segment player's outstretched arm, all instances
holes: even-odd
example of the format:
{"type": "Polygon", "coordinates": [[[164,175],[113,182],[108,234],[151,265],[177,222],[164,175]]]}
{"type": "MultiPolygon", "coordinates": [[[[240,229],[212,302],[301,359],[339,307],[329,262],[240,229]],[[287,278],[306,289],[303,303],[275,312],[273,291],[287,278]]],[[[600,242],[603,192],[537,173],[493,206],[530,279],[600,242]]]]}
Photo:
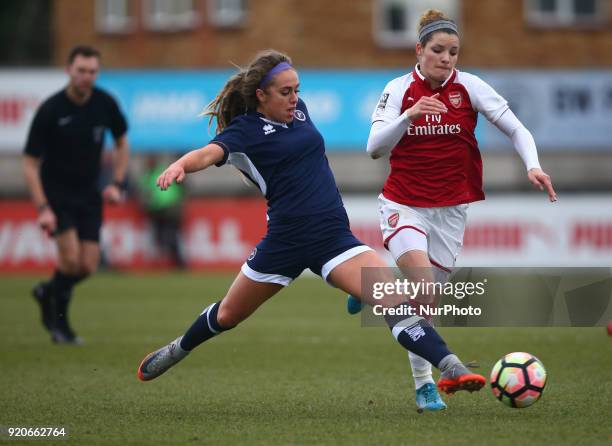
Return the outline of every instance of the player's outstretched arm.
{"type": "Polygon", "coordinates": [[[218,144],[208,144],[207,146],[191,151],[169,166],[157,179],[157,184],[162,190],[166,190],[174,182],[181,183],[184,179],[186,174],[203,170],[210,166],[223,160],[225,153],[223,149],[218,144]]]}
{"type": "Polygon", "coordinates": [[[542,191],[546,190],[548,194],[550,202],[554,202],[557,201],[557,196],[552,184],[552,182],[549,175],[544,172],[539,168],[533,168],[528,171],[528,178],[531,183],[536,187],[542,191]]]}
{"type": "Polygon", "coordinates": [[[554,202],[558,200],[551,181],[550,176],[541,169],[538,157],[535,141],[531,134],[518,119],[510,109],[507,109],[494,124],[511,139],[515,149],[519,154],[525,165],[528,171],[528,179],[533,185],[541,190],[546,190],[549,196],[549,201],[554,202]]]}

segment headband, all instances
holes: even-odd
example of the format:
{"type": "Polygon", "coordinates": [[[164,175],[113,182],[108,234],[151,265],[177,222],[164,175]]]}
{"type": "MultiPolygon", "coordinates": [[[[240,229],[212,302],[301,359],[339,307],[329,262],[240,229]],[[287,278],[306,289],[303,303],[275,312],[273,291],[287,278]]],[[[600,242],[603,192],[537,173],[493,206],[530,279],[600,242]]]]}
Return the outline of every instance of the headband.
{"type": "Polygon", "coordinates": [[[287,62],[281,62],[273,67],[262,79],[259,85],[259,88],[262,89],[266,87],[270,82],[275,75],[283,71],[288,70],[294,68],[287,62]]]}
{"type": "Polygon", "coordinates": [[[448,20],[437,20],[426,25],[420,30],[419,35],[419,42],[423,42],[426,36],[431,33],[437,31],[445,29],[449,29],[453,31],[458,35],[458,30],[457,26],[454,21],[448,20]]]}

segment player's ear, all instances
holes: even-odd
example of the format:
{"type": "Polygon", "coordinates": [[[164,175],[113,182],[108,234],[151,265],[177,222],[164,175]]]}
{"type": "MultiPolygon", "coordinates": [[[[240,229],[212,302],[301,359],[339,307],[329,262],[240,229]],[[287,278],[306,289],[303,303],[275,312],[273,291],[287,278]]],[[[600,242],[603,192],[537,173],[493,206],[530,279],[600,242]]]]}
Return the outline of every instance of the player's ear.
{"type": "Polygon", "coordinates": [[[417,42],[415,48],[416,56],[419,57],[422,55],[423,49],[423,48],[420,42],[417,42]]]}
{"type": "Polygon", "coordinates": [[[264,90],[260,89],[256,89],[256,96],[259,102],[264,102],[266,97],[266,94],[264,90]]]}

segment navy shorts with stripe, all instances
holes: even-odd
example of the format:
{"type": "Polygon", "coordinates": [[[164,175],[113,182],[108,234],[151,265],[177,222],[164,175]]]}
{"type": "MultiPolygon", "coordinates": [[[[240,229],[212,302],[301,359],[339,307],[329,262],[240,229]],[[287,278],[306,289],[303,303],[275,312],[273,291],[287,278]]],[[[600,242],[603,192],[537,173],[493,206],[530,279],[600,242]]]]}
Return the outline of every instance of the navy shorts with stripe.
{"type": "Polygon", "coordinates": [[[321,276],[323,267],[326,263],[345,252],[356,247],[365,246],[351,233],[348,217],[344,208],[340,207],[332,211],[316,215],[289,219],[269,221],[267,234],[255,248],[246,263],[256,273],[280,275],[294,280],[298,276],[307,268],[321,276]]]}

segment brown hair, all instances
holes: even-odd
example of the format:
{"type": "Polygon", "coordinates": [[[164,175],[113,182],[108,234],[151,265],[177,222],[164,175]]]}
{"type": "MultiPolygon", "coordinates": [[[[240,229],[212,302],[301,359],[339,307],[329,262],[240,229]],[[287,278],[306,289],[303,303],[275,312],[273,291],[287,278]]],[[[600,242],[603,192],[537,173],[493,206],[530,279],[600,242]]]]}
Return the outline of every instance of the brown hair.
{"type": "Polygon", "coordinates": [[[70,50],[67,61],[67,64],[70,65],[74,62],[75,58],[80,55],[84,57],[95,57],[99,59],[101,58],[100,52],[96,49],[90,46],[84,45],[77,45],[70,50]]]}
{"type": "MultiPolygon", "coordinates": [[[[427,25],[436,21],[441,20],[447,20],[456,23],[445,15],[442,11],[435,9],[427,9],[421,16],[419,20],[418,30],[419,34],[423,28],[427,25]]],[[[420,43],[424,47],[427,43],[433,36],[434,32],[426,35],[420,43]]],[[[449,28],[445,28],[438,31],[448,32],[446,33],[458,35],[455,31],[449,28]]]]}
{"type": "Polygon", "coordinates": [[[233,118],[250,110],[255,110],[258,105],[258,100],[256,95],[256,91],[259,87],[262,80],[267,73],[278,64],[282,62],[292,63],[290,58],[286,55],[277,51],[270,49],[261,52],[252,60],[246,69],[239,69],[239,72],[231,77],[214,100],[210,102],[202,114],[209,117],[209,126],[215,117],[217,121],[217,134],[227,127],[233,118]]]}

